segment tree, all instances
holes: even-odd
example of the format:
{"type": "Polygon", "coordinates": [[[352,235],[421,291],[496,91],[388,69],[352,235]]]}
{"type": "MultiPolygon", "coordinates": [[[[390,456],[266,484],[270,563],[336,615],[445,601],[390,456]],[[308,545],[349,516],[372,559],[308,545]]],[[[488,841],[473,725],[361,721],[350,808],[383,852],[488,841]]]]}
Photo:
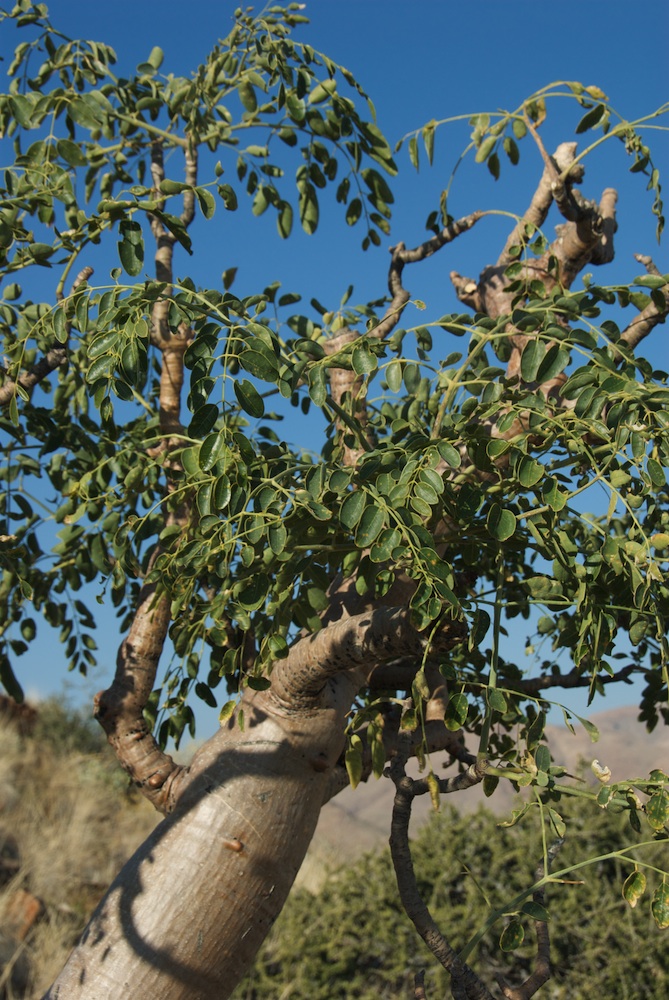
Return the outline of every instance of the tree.
{"type": "MultiPolygon", "coordinates": [[[[402,904],[452,979],[454,997],[491,995],[463,959],[439,932],[417,889],[407,840],[411,801],[417,793],[439,796],[483,781],[489,794],[500,780],[531,787],[545,826],[541,856],[529,864],[527,890],[508,900],[505,944],[516,946],[522,914],[537,922],[536,964],[522,987],[503,986],[505,997],[531,997],[550,974],[544,889],[565,825],[555,805],[564,795],[628,811],[633,835],[644,813],[646,837],[618,853],[631,868],[626,895],[636,902],[645,881],[643,847],[666,834],[669,802],[665,772],[611,785],[603,767],[599,794],[572,784],[541,741],[550,690],[586,686],[593,697],[607,685],[643,675],[642,718],[651,727],[667,715],[667,588],[661,567],[668,547],[665,467],[667,463],[666,378],[637,353],[640,344],[667,315],[667,283],[649,257],[628,286],[605,287],[581,271],[612,260],[616,193],[607,188],[598,204],[579,194],[586,153],[603,142],[622,141],[636,171],[648,175],[661,230],[660,178],[640,129],[667,108],[632,123],[618,119],[602,91],[575,83],[551,85],[514,111],[473,117],[470,151],[498,177],[502,153],[515,165],[526,136],[541,156],[543,173],[498,257],[474,280],[451,273],[462,308],[405,331],[400,325],[410,302],[404,271],[480,225],[487,212],[451,219],[445,191],[422,244],[391,248],[387,295],[372,303],[283,318],[300,297],[273,286],[239,299],[229,267],[218,290],[174,275],[175,253],[191,250],[198,219],[238,209],[238,192],[247,191],[254,216],[274,212],[280,238],[290,237],[295,209],[307,234],[317,230],[322,193],[332,189],[349,225],[364,225],[363,250],[380,245],[389,228],[396,161],[353,74],[290,35],[304,19],[296,4],[236,14],[233,29],[189,79],[162,72],[162,52],[155,47],[130,79],[114,76],[114,52],[101,43],[71,41],[50,25],[45,5],[22,0],[4,17],[23,31],[0,103],[0,129],[15,145],[4,179],[0,237],[3,279],[5,451],[2,684],[16,699],[22,695],[13,664],[35,636],[37,615],[58,630],[73,667],[95,663],[94,621],[84,585],[102,580],[123,634],[113,684],[96,698],[95,713],[126,772],[166,818],[120,873],[48,996],[225,997],[240,980],[285,901],[325,800],[387,767],[397,787],[392,843],[402,904]],[[222,683],[221,728],[183,768],[166,753],[167,740],[195,727],[191,697],[215,704],[222,683]],[[568,142],[547,153],[540,128],[555,94],[582,108],[577,133],[599,132],[585,152],[568,142]],[[319,456],[289,445],[278,435],[269,404],[323,415],[325,440],[319,456]],[[534,677],[501,654],[505,623],[519,617],[553,645],[534,677]],[[119,255],[110,280],[96,286],[90,261],[114,241],[119,255]],[[607,507],[586,514],[582,499],[593,484],[605,489],[607,507]],[[433,351],[433,334],[466,338],[463,352],[433,351]],[[428,755],[447,750],[456,774],[438,779],[428,755]],[[169,645],[175,650],[162,686],[154,691],[159,660],[169,645]],[[564,220],[552,241],[542,231],[552,207],[564,220]],[[411,755],[423,761],[425,777],[412,781],[404,771],[411,755]],[[296,199],[284,174],[295,169],[296,199]],[[35,277],[31,299],[19,282],[35,277]]],[[[412,163],[433,156],[435,122],[405,139],[412,163]]],[[[663,880],[651,892],[655,920],[666,927],[669,889],[663,880]]]]}

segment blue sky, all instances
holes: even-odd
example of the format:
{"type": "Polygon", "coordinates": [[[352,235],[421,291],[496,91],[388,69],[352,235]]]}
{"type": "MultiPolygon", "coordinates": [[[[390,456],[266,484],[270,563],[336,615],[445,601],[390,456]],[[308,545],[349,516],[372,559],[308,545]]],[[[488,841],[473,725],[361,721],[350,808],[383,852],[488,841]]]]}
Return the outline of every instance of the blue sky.
{"type": "MultiPolygon", "coordinates": [[[[560,78],[600,86],[623,117],[633,119],[651,111],[669,99],[666,40],[669,35],[669,3],[651,0],[641,6],[619,0],[566,0],[558,8],[542,0],[469,0],[465,3],[429,0],[307,0],[304,11],[312,21],[296,36],[350,69],[375,101],[379,125],[392,142],[429,121],[461,114],[514,108],[530,93],[560,78]]],[[[424,221],[437,202],[470,132],[465,123],[438,129],[432,170],[424,163],[417,175],[404,150],[397,157],[400,174],[392,183],[395,199],[391,238],[382,249],[360,252],[361,232],[345,227],[339,211],[323,209],[319,232],[311,238],[297,230],[288,242],[278,240],[273,218],[254,219],[243,201],[235,217],[217,212],[215,241],[195,233],[196,256],[175,260],[176,275],[191,273],[199,284],[218,286],[224,269],[238,266],[237,293],[249,294],[274,281],[334,309],[350,282],[356,286],[351,302],[363,302],[385,294],[388,245],[401,240],[412,246],[425,239],[424,221]]],[[[48,2],[52,23],[66,34],[108,42],[116,49],[121,75],[145,59],[155,44],[166,52],[162,72],[189,75],[217,40],[229,31],[236,3],[225,0],[199,0],[187,5],[154,0],[117,0],[110,5],[71,0],[48,2]]],[[[606,142],[586,163],[585,195],[596,198],[607,185],[620,191],[616,262],[595,277],[602,282],[624,281],[641,271],[632,254],[652,254],[661,270],[668,270],[666,244],[657,248],[651,196],[641,175],[632,175],[621,143],[606,142]]],[[[430,260],[410,269],[405,280],[414,297],[425,301],[433,317],[458,308],[448,277],[451,268],[473,277],[497,256],[511,222],[492,216],[430,260]]],[[[499,182],[470,159],[460,168],[448,205],[456,217],[480,208],[523,212],[542,169],[537,150],[525,139],[519,168],[503,163],[499,182]]],[[[49,638],[27,657],[21,676],[28,689],[43,694],[61,690],[64,674],[58,667],[58,649],[49,638]]],[[[548,149],[571,138],[582,111],[573,101],[551,103],[542,134],[548,149]]],[[[77,700],[106,683],[114,664],[114,641],[109,634],[109,656],[91,683],[68,677],[77,700]]],[[[660,131],[647,134],[661,169],[669,164],[669,138],[660,131]]],[[[653,360],[666,368],[669,358],[660,327],[652,351],[653,360]]],[[[6,30],[0,46],[3,56],[11,54],[14,32],[6,30]]],[[[415,311],[404,318],[407,326],[428,317],[415,311]]],[[[625,689],[616,700],[608,697],[602,708],[625,701],[625,689]]],[[[569,700],[579,712],[584,703],[570,693],[569,700]]]]}

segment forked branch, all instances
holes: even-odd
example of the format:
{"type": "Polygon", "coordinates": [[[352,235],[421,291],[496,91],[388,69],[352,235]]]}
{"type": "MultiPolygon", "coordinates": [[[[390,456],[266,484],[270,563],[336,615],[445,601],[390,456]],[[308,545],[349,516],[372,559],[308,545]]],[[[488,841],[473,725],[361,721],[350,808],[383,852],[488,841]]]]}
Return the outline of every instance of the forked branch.
{"type": "MultiPolygon", "coordinates": [[[[461,961],[436,924],[418,889],[409,843],[409,827],[413,798],[428,791],[430,787],[425,779],[414,781],[405,774],[405,767],[408,748],[401,748],[388,771],[396,787],[391,826],[390,848],[400,896],[404,909],[427,946],[443,967],[451,974],[453,1000],[495,1000],[471,968],[461,961]]],[[[439,791],[449,792],[472,786],[480,782],[485,774],[485,763],[474,763],[467,770],[452,778],[439,781],[439,791]]]]}

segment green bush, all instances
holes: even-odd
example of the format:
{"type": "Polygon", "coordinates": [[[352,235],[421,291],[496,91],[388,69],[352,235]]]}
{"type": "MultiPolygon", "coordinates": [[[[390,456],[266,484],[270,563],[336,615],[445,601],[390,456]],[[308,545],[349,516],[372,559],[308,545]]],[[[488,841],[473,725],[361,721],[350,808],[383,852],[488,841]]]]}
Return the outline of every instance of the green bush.
{"type": "MultiPolygon", "coordinates": [[[[424,967],[428,999],[450,995],[445,974],[435,963],[400,907],[388,849],[364,857],[349,870],[332,873],[318,897],[302,889],[295,892],[256,962],[255,969],[235,994],[235,1000],[387,1000],[412,997],[414,973],[424,967]]],[[[669,993],[669,951],[650,914],[650,891],[633,911],[621,896],[621,886],[634,866],[619,859],[604,859],[574,873],[545,894],[550,915],[551,953],[554,975],[539,995],[552,1000],[614,1000],[665,1000],[669,993]]],[[[443,806],[414,840],[414,862],[419,885],[435,919],[455,949],[462,948],[487,919],[491,909],[502,907],[514,894],[530,885],[542,852],[541,832],[527,819],[514,828],[498,828],[499,818],[482,809],[466,818],[443,806]]],[[[576,815],[568,823],[567,838],[554,867],[561,870],[585,856],[609,855],[630,842],[625,817],[603,812],[576,815]]],[[[525,918],[525,943],[510,955],[501,950],[498,939],[507,921],[503,918],[484,938],[472,959],[497,996],[495,974],[500,973],[516,984],[531,971],[536,947],[532,920],[525,918]]],[[[640,854],[644,861],[659,861],[667,849],[666,840],[640,854]]]]}

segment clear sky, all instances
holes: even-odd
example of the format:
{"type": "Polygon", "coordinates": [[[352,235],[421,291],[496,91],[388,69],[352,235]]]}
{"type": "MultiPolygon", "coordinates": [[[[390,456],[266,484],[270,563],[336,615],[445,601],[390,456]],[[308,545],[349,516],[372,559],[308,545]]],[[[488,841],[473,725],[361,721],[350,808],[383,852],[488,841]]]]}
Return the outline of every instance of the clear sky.
{"type": "MultiPolygon", "coordinates": [[[[374,100],[380,126],[392,143],[429,120],[516,106],[533,91],[559,79],[599,85],[624,117],[632,119],[650,112],[669,99],[666,43],[669,36],[669,4],[664,0],[648,0],[642,5],[626,0],[565,0],[558,6],[539,0],[466,0],[307,0],[304,11],[312,20],[297,36],[349,68],[374,100]]],[[[360,252],[361,233],[344,225],[340,211],[322,211],[320,231],[312,238],[297,230],[288,242],[279,242],[273,218],[254,219],[244,203],[234,217],[217,211],[216,239],[200,243],[192,260],[177,259],[176,274],[192,273],[199,284],[219,286],[221,273],[230,266],[238,266],[237,294],[249,294],[274,281],[334,309],[349,283],[356,284],[352,302],[362,302],[385,294],[387,249],[360,252]]],[[[52,23],[65,34],[105,41],[117,50],[119,73],[128,72],[158,44],[166,53],[161,72],[188,75],[230,28],[236,3],[226,0],[195,0],[189,4],[159,0],[114,0],[113,4],[52,0],[48,4],[52,23]]],[[[620,143],[611,140],[587,161],[584,194],[595,198],[609,185],[620,191],[616,262],[596,278],[604,282],[625,281],[639,272],[633,253],[652,254],[661,270],[667,270],[666,243],[658,249],[645,178],[627,173],[630,164],[620,143]]],[[[441,128],[437,133],[434,167],[413,171],[404,149],[397,158],[400,174],[392,183],[396,201],[390,241],[415,245],[425,238],[424,221],[437,202],[470,131],[465,124],[441,128]]],[[[510,222],[494,217],[406,275],[407,286],[436,316],[458,308],[447,277],[451,268],[473,277],[497,256],[510,222]]],[[[504,161],[499,182],[470,159],[459,171],[448,210],[456,216],[487,207],[522,213],[542,170],[538,154],[527,139],[521,146],[521,166],[514,168],[504,161]]],[[[61,689],[63,677],[55,637],[39,643],[20,675],[29,690],[44,694],[61,689]]],[[[551,104],[542,133],[548,149],[571,138],[582,111],[573,101],[551,104]]],[[[648,133],[661,169],[669,164],[669,141],[665,132],[648,133]]],[[[92,685],[102,687],[113,669],[114,643],[110,635],[107,656],[92,685]]],[[[12,53],[15,33],[3,27],[0,51],[5,58],[12,53]]],[[[659,344],[652,349],[655,360],[667,367],[669,353],[659,344]]],[[[74,684],[75,698],[91,691],[91,684],[74,684]]],[[[418,313],[406,317],[406,325],[417,322],[418,313]]],[[[583,706],[570,696],[576,710],[583,706]]],[[[617,704],[610,698],[601,707],[617,704]]]]}

